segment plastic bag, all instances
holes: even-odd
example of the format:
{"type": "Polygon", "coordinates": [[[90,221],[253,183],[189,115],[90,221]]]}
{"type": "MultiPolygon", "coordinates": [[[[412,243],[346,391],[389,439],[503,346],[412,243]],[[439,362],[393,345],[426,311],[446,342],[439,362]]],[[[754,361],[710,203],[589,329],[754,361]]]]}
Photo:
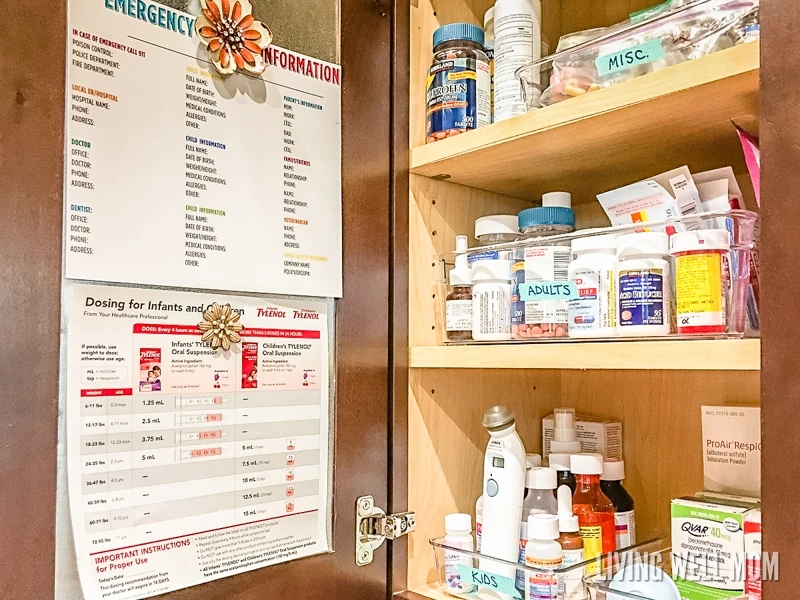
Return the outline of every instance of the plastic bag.
{"type": "Polygon", "coordinates": [[[520,68],[518,74],[529,109],[546,106],[715,52],[757,38],[759,0],[669,0],[661,5],[633,14],[629,20],[611,27],[578,32],[562,37],[555,54],[520,68]],[[550,67],[549,82],[541,83],[541,73],[550,67]]]}

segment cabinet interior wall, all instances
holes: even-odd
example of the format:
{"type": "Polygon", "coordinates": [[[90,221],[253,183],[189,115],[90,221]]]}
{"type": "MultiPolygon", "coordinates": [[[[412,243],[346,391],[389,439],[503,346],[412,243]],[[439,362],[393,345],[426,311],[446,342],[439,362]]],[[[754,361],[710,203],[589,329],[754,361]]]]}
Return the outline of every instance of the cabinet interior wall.
{"type": "MultiPolygon", "coordinates": [[[[701,405],[752,405],[759,401],[759,371],[685,371],[677,370],[627,371],[622,363],[619,370],[485,369],[474,368],[452,369],[412,368],[409,375],[408,507],[417,512],[417,528],[409,542],[408,588],[420,588],[437,580],[429,538],[444,535],[443,518],[450,512],[474,513],[475,500],[480,496],[487,434],[481,423],[482,411],[495,404],[506,404],[514,410],[522,439],[529,451],[541,452],[541,419],[558,406],[573,406],[577,412],[623,422],[623,449],[627,475],[625,486],[635,498],[638,530],[668,532],[670,499],[702,489],[701,405]]],[[[473,244],[474,219],[487,214],[514,214],[534,204],[529,201],[411,174],[409,216],[409,344],[413,347],[442,345],[442,270],[438,254],[455,249],[455,235],[467,234],[473,244]]],[[[425,82],[431,56],[433,31],[441,24],[464,21],[482,25],[484,11],[494,3],[490,0],[413,0],[411,12],[410,146],[425,143],[425,82]]],[[[543,32],[553,48],[562,33],[612,24],[625,19],[630,13],[657,3],[653,0],[543,0],[543,32]]],[[[596,200],[576,205],[578,228],[609,225],[596,200]]],[[[752,188],[741,160],[733,165],[749,208],[753,208],[752,188]]],[[[624,164],[618,166],[621,185],[626,182],[624,164]]],[[[662,165],[664,170],[681,165],[662,165]]]]}

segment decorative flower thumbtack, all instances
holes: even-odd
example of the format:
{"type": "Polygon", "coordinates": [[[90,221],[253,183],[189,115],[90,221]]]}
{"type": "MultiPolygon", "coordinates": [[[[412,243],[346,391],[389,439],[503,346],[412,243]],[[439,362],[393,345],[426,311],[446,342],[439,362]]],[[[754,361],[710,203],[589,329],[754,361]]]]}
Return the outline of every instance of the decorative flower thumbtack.
{"type": "Polygon", "coordinates": [[[267,68],[261,53],[270,45],[273,37],[269,28],[264,24],[255,20],[252,15],[252,7],[249,0],[234,0],[232,7],[230,0],[202,0],[202,15],[196,19],[195,29],[201,42],[206,45],[211,62],[219,72],[225,75],[233,74],[237,69],[257,74],[261,73],[267,68]]]}
{"type": "Polygon", "coordinates": [[[226,351],[230,349],[232,344],[242,341],[239,335],[244,326],[238,322],[241,315],[232,311],[230,304],[220,305],[215,302],[212,307],[203,313],[204,320],[197,325],[200,330],[204,332],[201,339],[204,342],[210,342],[211,348],[215,350],[221,347],[226,351]]]}

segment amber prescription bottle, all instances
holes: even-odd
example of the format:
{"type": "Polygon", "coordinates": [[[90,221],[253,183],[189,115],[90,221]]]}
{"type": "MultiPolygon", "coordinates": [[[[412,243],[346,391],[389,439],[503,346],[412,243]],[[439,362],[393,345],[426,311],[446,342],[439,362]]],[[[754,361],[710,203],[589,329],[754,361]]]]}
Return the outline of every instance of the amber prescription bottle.
{"type": "Polygon", "coordinates": [[[583,539],[585,556],[587,560],[615,551],[616,547],[614,508],[612,501],[602,492],[600,485],[600,477],[603,471],[603,458],[601,454],[585,453],[571,455],[571,470],[576,479],[576,490],[573,496],[573,512],[578,518],[580,526],[580,532],[583,539]]]}
{"type": "Polygon", "coordinates": [[[451,290],[445,301],[446,323],[446,333],[448,341],[467,341],[472,340],[472,329],[473,301],[471,272],[468,264],[467,249],[468,241],[466,236],[456,236],[456,251],[455,268],[449,271],[451,290]]]}

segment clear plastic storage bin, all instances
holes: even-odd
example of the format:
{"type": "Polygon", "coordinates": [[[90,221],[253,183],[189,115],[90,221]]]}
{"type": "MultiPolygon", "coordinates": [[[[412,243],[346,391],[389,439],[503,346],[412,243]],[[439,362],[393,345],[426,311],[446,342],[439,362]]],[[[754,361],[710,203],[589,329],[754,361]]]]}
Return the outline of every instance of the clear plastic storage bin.
{"type": "MultiPolygon", "coordinates": [[[[669,335],[640,336],[633,337],[625,336],[625,327],[617,328],[615,336],[547,337],[534,337],[504,341],[503,343],[542,343],[637,339],[715,339],[757,337],[759,332],[758,308],[759,282],[757,249],[758,214],[750,211],[736,210],[725,212],[712,212],[666,221],[645,223],[580,231],[541,238],[529,238],[507,243],[470,249],[467,255],[497,251],[499,256],[521,254],[527,249],[539,246],[570,245],[574,239],[609,234],[621,235],[646,231],[661,231],[669,234],[702,229],[727,229],[730,235],[730,250],[721,253],[722,257],[723,298],[719,310],[724,316],[724,327],[712,333],[678,333],[677,315],[687,312],[677,305],[674,256],[664,255],[670,265],[668,292],[663,299],[664,308],[669,308],[671,331],[669,335]]],[[[445,311],[444,300],[447,296],[448,285],[446,274],[455,261],[455,253],[450,252],[439,257],[441,265],[439,288],[433,306],[444,342],[454,344],[492,343],[493,342],[452,341],[447,340],[443,316],[445,311]]],[[[625,305],[620,305],[615,285],[613,301],[615,305],[614,320],[618,322],[625,305]]],[[[512,301],[509,305],[509,324],[515,297],[512,291],[512,301]]],[[[473,305],[473,320],[480,317],[475,313],[481,307],[473,305]]]]}
{"type": "Polygon", "coordinates": [[[759,0],[668,0],[660,5],[632,15],[629,20],[611,27],[571,33],[561,38],[555,53],[521,67],[517,73],[528,110],[547,106],[681,63],[695,59],[733,46],[758,40],[760,31],[759,18],[759,0]]]}
{"type": "MultiPolygon", "coordinates": [[[[673,561],[670,547],[659,550],[648,548],[629,553],[623,552],[620,560],[608,562],[605,568],[594,574],[588,574],[583,577],[589,600],[675,600],[681,596],[675,596],[675,588],[671,584],[676,576],[691,578],[689,562],[673,561]]],[[[743,595],[728,597],[728,600],[751,600],[751,596],[743,595]]],[[[723,597],[710,591],[708,597],[723,597]]]]}
{"type": "Polygon", "coordinates": [[[487,557],[474,552],[469,552],[444,544],[445,537],[431,539],[439,587],[447,595],[471,600],[479,598],[478,589],[491,589],[498,593],[498,597],[525,598],[525,591],[515,588],[516,575],[518,571],[524,572],[524,579],[535,578],[540,582],[552,578],[550,597],[540,595],[535,597],[546,600],[600,600],[604,597],[593,595],[591,589],[599,589],[605,573],[613,575],[614,564],[634,561],[640,556],[660,555],[664,546],[661,534],[652,534],[644,541],[620,551],[568,567],[545,570],[487,557]],[[480,585],[483,580],[487,585],[480,585]],[[471,577],[464,582],[466,576],[471,577]]]}

